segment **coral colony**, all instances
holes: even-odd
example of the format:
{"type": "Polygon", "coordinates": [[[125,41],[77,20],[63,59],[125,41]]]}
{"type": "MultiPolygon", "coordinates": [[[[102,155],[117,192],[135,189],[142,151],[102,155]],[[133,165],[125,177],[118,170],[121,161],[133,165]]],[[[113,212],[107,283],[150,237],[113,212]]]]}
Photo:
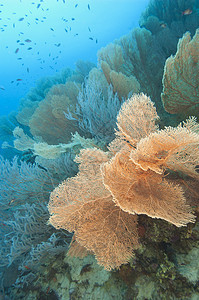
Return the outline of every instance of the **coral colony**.
{"type": "Polygon", "coordinates": [[[198,243],[199,233],[198,221],[199,177],[199,78],[199,22],[197,1],[186,1],[188,5],[167,0],[155,0],[150,2],[140,21],[140,26],[98,51],[98,68],[91,62],[78,61],[75,70],[67,68],[54,77],[42,79],[21,102],[19,110],[6,118],[2,116],[0,129],[5,156],[0,158],[1,235],[0,239],[1,275],[1,294],[12,299],[68,299],[190,299],[199,299],[198,243]]]}

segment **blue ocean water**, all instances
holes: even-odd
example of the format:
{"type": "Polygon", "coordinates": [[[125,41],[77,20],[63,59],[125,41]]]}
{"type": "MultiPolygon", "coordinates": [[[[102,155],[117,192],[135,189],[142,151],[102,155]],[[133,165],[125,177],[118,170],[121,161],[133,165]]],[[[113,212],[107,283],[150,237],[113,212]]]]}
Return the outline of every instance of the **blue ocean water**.
{"type": "Polygon", "coordinates": [[[18,108],[20,98],[24,97],[31,87],[34,87],[36,80],[45,76],[50,76],[67,67],[75,68],[76,61],[80,59],[87,60],[97,63],[97,51],[109,43],[125,34],[138,25],[139,17],[149,1],[145,0],[138,1],[134,0],[114,1],[115,0],[80,1],[68,0],[64,1],[60,0],[33,1],[29,0],[8,0],[0,2],[0,24],[1,40],[0,55],[1,59],[0,82],[0,114],[4,115],[18,108]]]}

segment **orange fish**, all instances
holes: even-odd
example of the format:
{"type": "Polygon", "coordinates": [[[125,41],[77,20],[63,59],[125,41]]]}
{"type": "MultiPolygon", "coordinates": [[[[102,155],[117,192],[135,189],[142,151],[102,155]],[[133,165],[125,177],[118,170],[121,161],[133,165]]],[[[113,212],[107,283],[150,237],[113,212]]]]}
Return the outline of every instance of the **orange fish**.
{"type": "Polygon", "coordinates": [[[182,15],[188,15],[192,14],[193,11],[192,10],[188,8],[189,9],[187,9],[182,12],[182,15]]]}
{"type": "Polygon", "coordinates": [[[28,270],[30,270],[30,268],[26,265],[23,267],[26,268],[28,270]]]}

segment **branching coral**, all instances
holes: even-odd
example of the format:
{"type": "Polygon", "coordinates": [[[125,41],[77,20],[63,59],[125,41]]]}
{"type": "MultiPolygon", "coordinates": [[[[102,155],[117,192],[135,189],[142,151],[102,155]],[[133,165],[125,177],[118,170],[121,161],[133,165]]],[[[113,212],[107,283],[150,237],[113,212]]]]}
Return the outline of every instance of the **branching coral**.
{"type": "Polygon", "coordinates": [[[198,164],[197,157],[199,153],[199,136],[195,122],[193,118],[175,128],[169,128],[159,131],[155,123],[158,118],[154,105],[149,98],[142,94],[134,96],[123,104],[117,118],[118,130],[116,139],[109,146],[110,153],[95,149],[83,149],[75,161],[80,163],[78,175],[65,181],[54,190],[51,194],[49,205],[49,209],[51,216],[49,222],[57,228],[63,228],[75,233],[76,242],[74,252],[78,253],[78,244],[95,254],[98,262],[108,269],[115,268],[128,261],[132,252],[138,245],[136,226],[136,214],[145,214],[153,218],[161,218],[179,227],[184,226],[189,222],[194,222],[195,218],[186,202],[182,187],[164,178],[164,171],[169,168],[182,171],[191,176],[197,177],[197,172],[192,168],[198,164]]]}
{"type": "Polygon", "coordinates": [[[102,72],[96,69],[95,69],[90,72],[88,79],[85,82],[85,86],[79,94],[78,97],[78,101],[75,118],[78,120],[79,126],[85,133],[90,135],[103,143],[109,143],[114,137],[114,130],[116,122],[116,117],[121,105],[117,95],[113,93],[112,87],[108,85],[102,72]]]}

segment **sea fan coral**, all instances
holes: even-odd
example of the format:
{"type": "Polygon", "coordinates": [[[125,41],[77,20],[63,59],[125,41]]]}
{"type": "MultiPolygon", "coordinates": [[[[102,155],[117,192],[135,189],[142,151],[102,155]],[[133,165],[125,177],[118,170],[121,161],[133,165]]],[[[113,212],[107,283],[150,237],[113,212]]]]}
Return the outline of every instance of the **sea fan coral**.
{"type": "Polygon", "coordinates": [[[158,118],[154,105],[148,96],[142,95],[135,95],[122,105],[117,118],[118,129],[116,139],[109,145],[109,153],[95,148],[82,150],[76,160],[80,164],[77,176],[68,179],[58,186],[51,194],[49,205],[49,211],[51,215],[49,222],[56,228],[62,228],[75,233],[75,241],[72,245],[71,254],[84,252],[85,248],[95,254],[99,263],[109,270],[129,261],[133,251],[138,245],[138,239],[136,227],[137,219],[136,214],[145,214],[153,218],[161,218],[179,227],[184,226],[189,222],[194,222],[195,218],[186,202],[182,187],[164,178],[164,172],[166,168],[183,171],[190,176],[196,175],[193,170],[193,166],[197,164],[196,157],[199,153],[199,136],[197,132],[197,128],[194,117],[175,128],[167,128],[159,131],[155,122],[158,118]],[[77,250],[79,245],[81,249],[77,250]]]}
{"type": "Polygon", "coordinates": [[[119,153],[109,162],[103,166],[103,179],[105,185],[110,191],[116,204],[123,210],[132,214],[145,214],[153,218],[161,218],[179,227],[185,225],[189,222],[194,221],[194,217],[190,212],[190,207],[185,203],[186,201],[184,197],[182,188],[180,186],[172,184],[163,179],[161,175],[151,171],[144,171],[136,166],[130,159],[129,154],[124,152],[119,153]]]}
{"type": "Polygon", "coordinates": [[[192,40],[189,31],[183,37],[183,38],[179,40],[176,55],[168,58],[165,64],[163,80],[163,92],[161,95],[165,110],[172,114],[179,113],[189,115],[198,114],[199,108],[199,78],[198,74],[199,70],[199,30],[197,30],[192,40]]]}
{"type": "Polygon", "coordinates": [[[115,206],[110,193],[103,184],[100,169],[100,165],[108,160],[108,154],[96,149],[88,149],[82,150],[76,161],[80,163],[80,170],[77,176],[65,181],[52,192],[50,198],[49,209],[51,216],[49,221],[55,228],[63,228],[71,232],[75,232],[76,239],[79,244],[95,254],[98,261],[101,264],[108,270],[119,267],[122,264],[128,262],[132,254],[133,249],[137,248],[138,244],[138,238],[136,226],[137,222],[137,217],[124,212],[119,207],[115,206]]]}

